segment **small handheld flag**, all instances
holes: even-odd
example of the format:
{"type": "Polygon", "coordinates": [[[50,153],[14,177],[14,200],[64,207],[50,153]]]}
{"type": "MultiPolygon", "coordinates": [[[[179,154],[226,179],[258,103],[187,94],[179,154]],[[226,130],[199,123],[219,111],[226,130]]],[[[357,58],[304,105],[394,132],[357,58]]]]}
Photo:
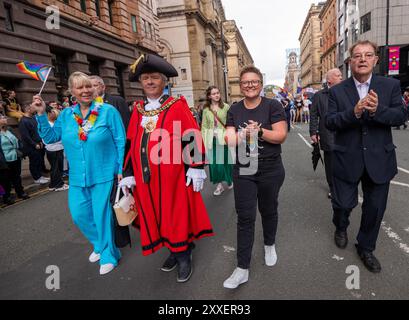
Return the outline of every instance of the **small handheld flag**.
{"type": "Polygon", "coordinates": [[[21,72],[31,76],[33,78],[37,80],[42,80],[43,84],[40,90],[39,95],[41,95],[41,93],[44,87],[48,77],[52,68],[53,67],[48,65],[42,64],[36,64],[30,63],[26,61],[19,62],[21,63],[16,64],[17,67],[21,72]]]}

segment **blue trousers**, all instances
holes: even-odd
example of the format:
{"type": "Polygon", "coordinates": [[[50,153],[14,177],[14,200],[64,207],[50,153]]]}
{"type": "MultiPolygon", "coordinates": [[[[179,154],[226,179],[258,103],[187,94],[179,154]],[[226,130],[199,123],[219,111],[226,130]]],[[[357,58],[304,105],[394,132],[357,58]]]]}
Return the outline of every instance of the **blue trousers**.
{"type": "Polygon", "coordinates": [[[110,201],[110,195],[113,184],[113,180],[108,182],[94,185],[90,187],[85,187],[69,186],[68,202],[72,217],[74,222],[89,241],[90,241],[94,248],[94,252],[101,254],[100,264],[113,263],[116,267],[121,256],[119,249],[115,246],[114,231],[114,223],[112,214],[113,212],[110,201]]]}

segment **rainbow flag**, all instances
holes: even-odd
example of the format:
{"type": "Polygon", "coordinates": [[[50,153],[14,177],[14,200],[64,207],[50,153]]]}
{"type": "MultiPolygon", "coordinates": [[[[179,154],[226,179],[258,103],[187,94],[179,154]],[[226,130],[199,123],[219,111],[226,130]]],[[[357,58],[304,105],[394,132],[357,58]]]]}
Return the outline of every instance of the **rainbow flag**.
{"type": "Polygon", "coordinates": [[[17,64],[16,65],[19,70],[23,73],[29,75],[35,79],[37,80],[46,81],[49,71],[52,67],[48,65],[42,64],[36,64],[30,63],[26,61],[24,61],[17,64]]]}

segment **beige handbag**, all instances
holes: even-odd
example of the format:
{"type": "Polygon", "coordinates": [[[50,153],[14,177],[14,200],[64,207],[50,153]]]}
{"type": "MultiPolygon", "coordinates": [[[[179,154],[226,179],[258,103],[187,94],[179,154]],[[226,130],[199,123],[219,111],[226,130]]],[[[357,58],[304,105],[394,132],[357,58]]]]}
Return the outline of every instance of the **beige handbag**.
{"type": "Polygon", "coordinates": [[[125,195],[120,199],[119,199],[121,188],[118,187],[117,190],[115,201],[113,208],[115,212],[119,226],[126,226],[131,224],[138,214],[135,207],[135,202],[133,197],[132,194],[125,195]]]}

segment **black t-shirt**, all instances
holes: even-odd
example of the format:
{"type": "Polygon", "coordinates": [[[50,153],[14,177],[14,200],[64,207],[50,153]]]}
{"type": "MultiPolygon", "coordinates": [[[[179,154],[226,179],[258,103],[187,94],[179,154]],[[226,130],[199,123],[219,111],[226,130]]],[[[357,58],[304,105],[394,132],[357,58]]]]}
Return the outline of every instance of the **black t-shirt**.
{"type": "MultiPolygon", "coordinates": [[[[246,127],[245,123],[249,123],[249,119],[262,124],[262,128],[269,130],[272,129],[271,125],[280,121],[286,121],[286,118],[284,110],[280,102],[274,99],[270,99],[263,97],[261,102],[255,109],[247,109],[244,104],[243,100],[237,103],[232,105],[228,112],[227,116],[226,127],[235,127],[237,132],[240,127],[246,127]]],[[[267,158],[273,158],[281,153],[281,145],[269,143],[262,139],[258,139],[258,156],[260,159],[267,158]]]]}

